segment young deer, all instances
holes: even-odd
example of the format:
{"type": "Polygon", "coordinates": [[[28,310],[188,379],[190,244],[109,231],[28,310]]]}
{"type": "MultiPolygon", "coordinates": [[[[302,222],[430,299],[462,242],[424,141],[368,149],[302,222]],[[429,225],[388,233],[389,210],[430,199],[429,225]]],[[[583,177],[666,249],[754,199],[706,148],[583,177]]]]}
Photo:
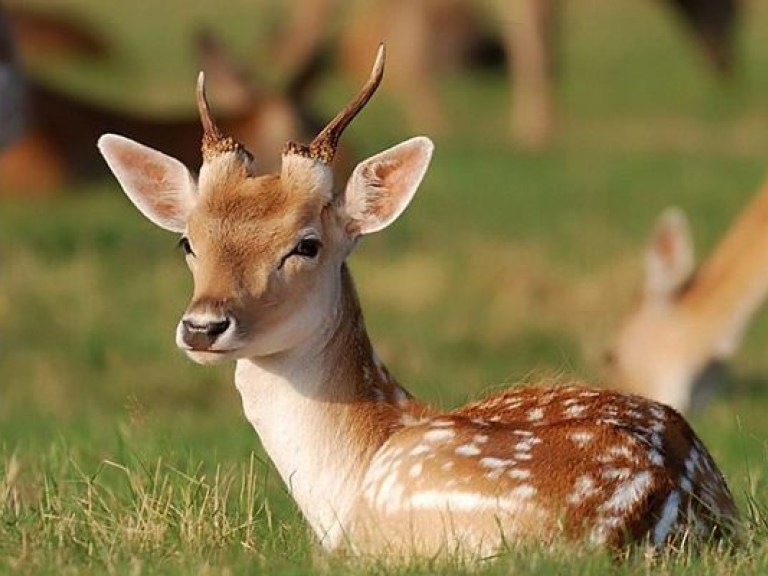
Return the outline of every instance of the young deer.
{"type": "Polygon", "coordinates": [[[713,370],[733,355],[739,346],[748,324],[768,295],[768,239],[765,233],[765,224],[768,217],[768,180],[752,202],[746,207],[709,258],[694,271],[693,246],[686,218],[680,210],[668,209],[660,218],[645,254],[645,286],[640,304],[623,323],[613,346],[606,356],[612,383],[625,390],[639,393],[684,411],[702,399],[698,395],[713,370]]]}
{"type": "Polygon", "coordinates": [[[675,411],[642,398],[575,386],[513,389],[450,412],[442,412],[410,396],[377,358],[368,337],[354,286],[345,260],[361,237],[387,227],[404,211],[425,173],[434,147],[425,136],[407,140],[358,164],[343,190],[334,191],[330,166],[342,131],[366,104],[382,80],[384,52],[381,46],[370,78],[358,95],[307,145],[290,142],[284,147],[280,174],[258,175],[249,151],[219,130],[210,114],[200,76],[197,95],[204,132],[202,146],[204,161],[197,177],[178,160],[117,135],[104,135],[99,141],[100,150],[129,198],[155,225],[179,233],[194,280],[194,295],[176,330],[176,344],[200,364],[236,359],[235,379],[247,417],[324,547],[376,554],[493,553],[507,542],[531,538],[550,539],[559,534],[611,546],[646,539],[659,546],[687,531],[706,536],[721,535],[738,517],[729,489],[705,447],[675,411]]]}

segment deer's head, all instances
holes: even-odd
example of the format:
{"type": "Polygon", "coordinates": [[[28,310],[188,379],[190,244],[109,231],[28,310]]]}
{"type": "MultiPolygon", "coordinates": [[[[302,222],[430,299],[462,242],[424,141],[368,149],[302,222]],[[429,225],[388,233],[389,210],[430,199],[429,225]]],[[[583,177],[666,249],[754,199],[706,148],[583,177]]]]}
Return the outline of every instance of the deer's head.
{"type": "Polygon", "coordinates": [[[699,337],[695,320],[683,303],[694,278],[694,251],[689,225],[684,213],[671,207],[660,216],[645,252],[644,283],[639,302],[620,327],[616,340],[604,358],[611,383],[625,389],[666,403],[681,410],[687,410],[698,378],[707,374],[705,368],[718,359],[709,339],[699,337]]]}
{"type": "Polygon", "coordinates": [[[250,152],[234,139],[221,133],[211,116],[205,96],[202,73],[198,83],[197,97],[204,133],[202,142],[203,164],[197,177],[178,160],[117,135],[103,135],[98,147],[129,198],[146,217],[160,227],[181,234],[181,243],[194,279],[194,294],[177,328],[176,343],[198,362],[207,363],[223,359],[269,355],[287,350],[332,325],[342,287],[342,264],[360,236],[386,228],[407,207],[427,168],[434,145],[425,136],[407,140],[358,164],[344,188],[336,190],[330,168],[341,133],[374,93],[383,76],[384,52],[381,46],[371,76],[359,93],[308,145],[290,142],[284,147],[279,174],[258,175],[250,152]]]}

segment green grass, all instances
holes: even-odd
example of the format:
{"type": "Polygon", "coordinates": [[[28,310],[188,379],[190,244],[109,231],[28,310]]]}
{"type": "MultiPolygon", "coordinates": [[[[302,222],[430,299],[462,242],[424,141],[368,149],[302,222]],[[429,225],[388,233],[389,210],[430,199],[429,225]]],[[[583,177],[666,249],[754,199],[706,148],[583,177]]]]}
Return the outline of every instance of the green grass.
{"type": "MultiPolygon", "coordinates": [[[[768,9],[755,1],[743,23],[741,73],[730,88],[715,84],[676,25],[654,3],[581,0],[567,6],[563,77],[558,94],[562,128],[552,149],[538,154],[518,152],[505,139],[507,84],[501,75],[485,74],[446,78],[442,88],[455,132],[439,139],[431,170],[408,214],[388,231],[364,241],[352,261],[374,342],[390,367],[413,392],[450,408],[500,385],[552,372],[580,378],[599,379],[596,360],[638,288],[641,247],[656,215],[670,203],[684,207],[692,219],[699,255],[707,252],[760,183],[768,165],[768,47],[768,9]]],[[[369,565],[320,553],[241,413],[230,367],[195,366],[174,349],[173,329],[190,293],[190,281],[173,238],[144,221],[111,180],[79,186],[50,201],[0,198],[0,573],[75,573],[86,571],[129,573],[433,573],[439,568],[427,562],[397,569],[378,563],[369,565]]],[[[597,551],[525,548],[474,568],[458,562],[438,569],[444,573],[604,574],[768,573],[767,485],[768,319],[758,316],[733,364],[725,395],[691,420],[725,471],[748,521],[746,546],[737,552],[670,553],[653,561],[638,556],[619,563],[597,551]]],[[[264,69],[271,56],[258,49],[279,11],[279,2],[186,3],[179,0],[153,1],[151,19],[144,4],[69,0],[55,3],[80,8],[115,41],[119,53],[110,65],[36,65],[41,74],[100,100],[161,111],[191,108],[195,62],[185,36],[201,22],[210,22],[243,58],[264,69]]],[[[413,133],[399,122],[395,102],[383,93],[347,134],[362,157],[413,133]]],[[[347,93],[347,85],[332,77],[319,92],[317,105],[330,113],[347,93]]]]}

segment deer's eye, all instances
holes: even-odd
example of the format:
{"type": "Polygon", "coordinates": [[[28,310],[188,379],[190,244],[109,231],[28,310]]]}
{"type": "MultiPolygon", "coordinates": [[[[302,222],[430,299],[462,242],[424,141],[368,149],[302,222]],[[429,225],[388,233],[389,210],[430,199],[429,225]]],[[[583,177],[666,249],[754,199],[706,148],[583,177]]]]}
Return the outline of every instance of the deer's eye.
{"type": "Polygon", "coordinates": [[[194,255],[189,239],[185,235],[180,239],[178,244],[186,255],[194,255]]]}
{"type": "Polygon", "coordinates": [[[298,243],[289,256],[293,256],[295,255],[310,259],[316,258],[319,252],[322,243],[316,238],[305,238],[298,242],[298,243]]]}

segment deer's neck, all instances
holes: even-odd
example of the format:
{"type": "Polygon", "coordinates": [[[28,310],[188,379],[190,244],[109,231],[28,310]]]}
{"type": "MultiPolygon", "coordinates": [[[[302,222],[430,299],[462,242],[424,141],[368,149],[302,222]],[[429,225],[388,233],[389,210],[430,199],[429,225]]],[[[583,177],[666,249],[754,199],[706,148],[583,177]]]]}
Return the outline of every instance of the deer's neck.
{"type": "Polygon", "coordinates": [[[768,184],[766,184],[756,198],[745,208],[712,255],[701,267],[688,290],[684,295],[681,304],[696,318],[698,334],[711,334],[716,341],[718,350],[724,358],[729,356],[737,347],[749,321],[768,295],[768,207],[768,184]]]}
{"type": "Polygon", "coordinates": [[[339,545],[364,473],[374,453],[397,428],[426,412],[427,408],[414,400],[389,374],[374,354],[365,327],[352,280],[345,265],[341,270],[342,288],[327,330],[292,350],[273,356],[239,360],[236,371],[236,385],[242,397],[245,415],[257,431],[264,447],[303,513],[326,547],[339,545]]]}

